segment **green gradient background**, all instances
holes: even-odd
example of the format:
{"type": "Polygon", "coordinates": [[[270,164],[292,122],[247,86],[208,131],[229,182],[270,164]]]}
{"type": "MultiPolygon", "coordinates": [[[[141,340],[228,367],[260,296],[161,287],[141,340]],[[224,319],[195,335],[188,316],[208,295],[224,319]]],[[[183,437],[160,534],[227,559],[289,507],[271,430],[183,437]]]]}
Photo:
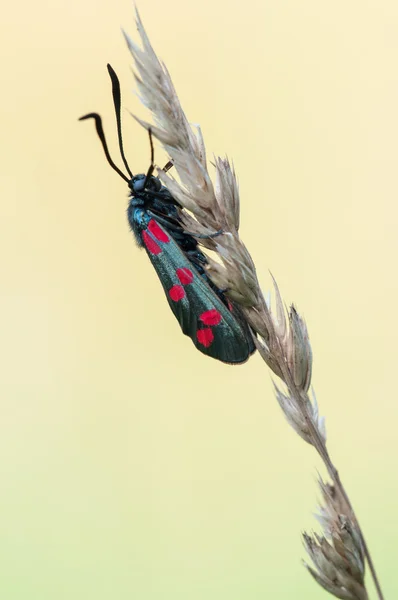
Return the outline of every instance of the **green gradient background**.
{"type": "MultiPolygon", "coordinates": [[[[3,51],[1,110],[1,243],[0,595],[3,600],[180,600],[327,598],[301,567],[301,530],[315,528],[316,469],[323,470],[313,450],[299,439],[286,424],[274,398],[270,374],[258,356],[242,367],[229,367],[203,357],[179,331],[146,256],[135,247],[125,219],[126,187],[106,164],[91,123],[77,123],[77,117],[94,109],[102,113],[112,149],[116,156],[116,137],[106,62],[110,61],[121,77],[125,103],[133,112],[147,116],[132,92],[131,61],[120,32],[121,24],[136,37],[131,1],[38,1],[5,8],[0,26],[3,51]]],[[[269,268],[276,277],[286,302],[294,301],[306,319],[314,351],[314,384],[327,427],[330,449],[363,525],[387,598],[397,596],[397,358],[397,276],[398,4],[394,1],[347,2],[289,1],[259,2],[143,0],[138,5],[154,47],[167,64],[189,119],[202,125],[209,155],[229,153],[239,176],[242,204],[242,236],[252,253],[264,289],[271,287],[269,268]]],[[[145,171],[149,158],[147,135],[126,115],[124,124],[127,153],[133,170],[145,171]]],[[[166,160],[158,148],[157,163],[166,160]]]]}

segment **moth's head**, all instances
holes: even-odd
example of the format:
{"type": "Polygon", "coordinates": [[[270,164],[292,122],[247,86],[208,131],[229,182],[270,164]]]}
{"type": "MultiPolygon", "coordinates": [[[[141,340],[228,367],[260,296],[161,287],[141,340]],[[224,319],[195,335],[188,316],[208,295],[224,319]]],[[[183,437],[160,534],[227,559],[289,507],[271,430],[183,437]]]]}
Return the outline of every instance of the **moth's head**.
{"type": "Polygon", "coordinates": [[[158,177],[152,176],[147,177],[147,175],[143,174],[138,174],[131,179],[129,183],[129,187],[133,195],[140,194],[144,192],[144,185],[145,187],[145,191],[149,191],[158,192],[161,190],[162,186],[161,182],[158,177]]]}

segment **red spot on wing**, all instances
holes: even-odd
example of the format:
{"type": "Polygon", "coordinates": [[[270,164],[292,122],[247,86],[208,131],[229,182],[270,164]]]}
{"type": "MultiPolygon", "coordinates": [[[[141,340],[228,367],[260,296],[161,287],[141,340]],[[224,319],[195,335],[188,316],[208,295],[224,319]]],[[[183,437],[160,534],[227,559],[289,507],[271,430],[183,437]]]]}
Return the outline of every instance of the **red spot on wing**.
{"type": "Polygon", "coordinates": [[[168,236],[165,232],[154,219],[151,219],[148,224],[148,229],[153,235],[156,239],[162,242],[166,243],[170,241],[169,237],[168,236]]]}
{"type": "Polygon", "coordinates": [[[169,295],[172,300],[176,302],[180,301],[185,296],[185,292],[182,286],[180,285],[174,285],[169,291],[169,295]]]}
{"type": "Polygon", "coordinates": [[[210,310],[202,313],[199,317],[200,320],[206,325],[218,325],[220,322],[222,317],[218,310],[214,309],[210,310]]]}
{"type": "Polygon", "coordinates": [[[162,251],[160,247],[152,237],[148,234],[146,230],[145,230],[143,231],[142,232],[142,237],[145,245],[148,250],[151,254],[157,255],[161,253],[162,251]]]}
{"type": "Polygon", "coordinates": [[[177,276],[181,284],[185,285],[190,284],[193,280],[193,274],[191,270],[187,268],[178,268],[176,271],[177,276]]]}
{"type": "Polygon", "coordinates": [[[227,299],[227,303],[229,311],[232,312],[233,312],[233,306],[229,299],[227,299]]]}
{"type": "Polygon", "coordinates": [[[197,339],[200,344],[207,348],[211,345],[214,339],[214,335],[211,329],[212,328],[204,328],[206,329],[201,329],[197,331],[197,339]]]}

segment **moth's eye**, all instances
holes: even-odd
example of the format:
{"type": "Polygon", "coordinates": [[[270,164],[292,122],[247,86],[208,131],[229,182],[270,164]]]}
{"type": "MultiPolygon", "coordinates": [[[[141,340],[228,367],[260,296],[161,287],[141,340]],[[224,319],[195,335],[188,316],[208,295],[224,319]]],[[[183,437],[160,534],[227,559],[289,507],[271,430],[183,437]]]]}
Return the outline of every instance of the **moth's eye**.
{"type": "Polygon", "coordinates": [[[131,187],[133,192],[134,192],[138,193],[143,191],[144,187],[145,179],[145,175],[141,174],[143,175],[138,175],[133,179],[131,187]]]}

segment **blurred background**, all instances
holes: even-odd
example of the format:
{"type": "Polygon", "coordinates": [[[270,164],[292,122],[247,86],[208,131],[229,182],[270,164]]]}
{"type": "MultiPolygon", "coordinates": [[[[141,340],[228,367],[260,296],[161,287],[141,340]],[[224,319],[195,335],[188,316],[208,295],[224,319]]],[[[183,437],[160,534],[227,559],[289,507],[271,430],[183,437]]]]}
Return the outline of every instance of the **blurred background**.
{"type": "MultiPolygon", "coordinates": [[[[301,531],[317,527],[312,514],[317,504],[316,471],[324,472],[315,452],[288,427],[274,397],[271,375],[258,355],[237,368],[203,357],[181,333],[147,258],[135,245],[126,220],[127,186],[107,165],[92,123],[78,123],[78,116],[96,110],[102,114],[112,154],[118,161],[116,130],[106,64],[109,60],[121,78],[125,106],[143,118],[149,117],[136,96],[121,25],[137,40],[132,2],[39,0],[6,5],[0,24],[3,61],[1,111],[1,244],[0,595],[4,600],[183,599],[327,598],[301,566],[301,531]]],[[[313,381],[328,433],[329,447],[363,527],[387,598],[398,594],[396,570],[398,478],[397,459],[397,274],[398,4],[393,1],[249,1],[203,0],[199,2],[143,0],[137,4],[153,45],[168,67],[189,120],[201,124],[209,156],[227,153],[234,162],[241,190],[241,234],[254,259],[265,291],[271,287],[269,271],[276,277],[286,303],[295,302],[307,322],[314,353],[313,381]]],[[[125,110],[124,135],[127,156],[134,172],[145,172],[149,164],[148,136],[125,110]]],[[[167,159],[157,145],[156,160],[160,165],[167,159]]]]}

